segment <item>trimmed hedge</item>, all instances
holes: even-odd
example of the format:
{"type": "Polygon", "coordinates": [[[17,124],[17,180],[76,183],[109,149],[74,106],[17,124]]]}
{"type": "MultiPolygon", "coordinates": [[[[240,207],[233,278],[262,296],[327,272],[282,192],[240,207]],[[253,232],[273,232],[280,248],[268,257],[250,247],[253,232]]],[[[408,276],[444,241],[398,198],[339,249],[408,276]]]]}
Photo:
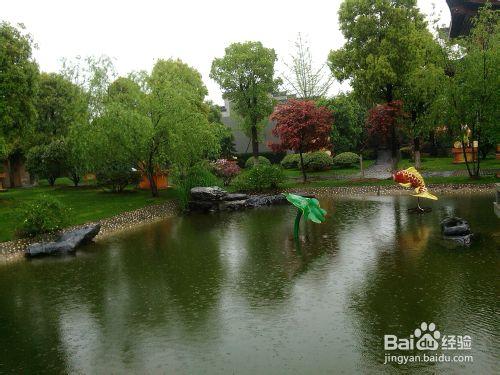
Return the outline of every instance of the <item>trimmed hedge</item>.
{"type": "Polygon", "coordinates": [[[239,191],[259,191],[277,189],[284,181],[285,177],[283,171],[280,166],[259,164],[252,168],[246,170],[234,178],[231,184],[233,188],[239,191]]]}
{"type": "Polygon", "coordinates": [[[359,157],[357,154],[350,152],[346,152],[336,155],[333,159],[333,163],[338,166],[343,167],[348,167],[359,162],[359,157]]]}
{"type": "MultiPolygon", "coordinates": [[[[252,156],[248,158],[245,163],[245,168],[250,168],[254,167],[255,162],[255,158],[252,156]]],[[[258,156],[259,164],[260,165],[271,165],[271,164],[270,160],[263,156],[258,156]]]]}
{"type": "MultiPolygon", "coordinates": [[[[286,153],[278,152],[280,153],[271,152],[267,151],[269,152],[260,152],[259,155],[262,156],[266,157],[271,163],[272,164],[279,164],[281,160],[285,157],[286,153]]],[[[245,168],[245,163],[247,159],[254,155],[251,153],[244,153],[236,155],[238,164],[241,168],[245,168]]]]}
{"type": "Polygon", "coordinates": [[[283,168],[288,169],[298,169],[300,165],[300,155],[298,154],[287,154],[281,161],[280,163],[283,168]]]}
{"type": "MultiPolygon", "coordinates": [[[[333,162],[332,157],[322,150],[317,152],[307,153],[303,155],[304,159],[304,166],[306,170],[311,171],[320,171],[327,170],[331,168],[333,162]]],[[[300,158],[299,160],[299,169],[300,167],[300,158]]]]}

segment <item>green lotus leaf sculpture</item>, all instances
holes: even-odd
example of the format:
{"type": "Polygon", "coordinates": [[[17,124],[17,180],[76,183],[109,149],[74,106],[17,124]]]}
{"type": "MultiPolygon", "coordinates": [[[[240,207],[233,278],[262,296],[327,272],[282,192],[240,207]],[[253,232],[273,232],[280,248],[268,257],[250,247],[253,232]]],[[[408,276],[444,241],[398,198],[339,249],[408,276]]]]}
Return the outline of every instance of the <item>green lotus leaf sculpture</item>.
{"type": "Polygon", "coordinates": [[[294,237],[297,241],[299,237],[299,227],[302,216],[304,216],[306,220],[310,220],[316,223],[321,223],[326,220],[325,216],[327,211],[321,208],[317,199],[313,198],[309,198],[298,195],[286,193],[284,195],[288,201],[298,208],[297,215],[295,220],[294,229],[294,237]]]}

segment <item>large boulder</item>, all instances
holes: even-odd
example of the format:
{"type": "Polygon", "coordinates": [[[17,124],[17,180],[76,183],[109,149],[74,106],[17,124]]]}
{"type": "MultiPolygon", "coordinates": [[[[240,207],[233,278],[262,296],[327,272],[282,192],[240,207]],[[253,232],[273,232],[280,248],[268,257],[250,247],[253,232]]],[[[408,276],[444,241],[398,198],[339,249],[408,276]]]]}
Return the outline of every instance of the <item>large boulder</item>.
{"type": "Polygon", "coordinates": [[[219,201],[224,199],[228,195],[226,191],[219,187],[215,186],[213,187],[195,187],[190,190],[192,200],[197,201],[219,201]]]}
{"type": "Polygon", "coordinates": [[[35,243],[29,246],[25,251],[25,255],[29,257],[51,254],[60,254],[74,252],[80,246],[90,242],[99,232],[101,227],[100,224],[93,224],[80,228],[66,232],[55,242],[43,243],[35,243]]]}

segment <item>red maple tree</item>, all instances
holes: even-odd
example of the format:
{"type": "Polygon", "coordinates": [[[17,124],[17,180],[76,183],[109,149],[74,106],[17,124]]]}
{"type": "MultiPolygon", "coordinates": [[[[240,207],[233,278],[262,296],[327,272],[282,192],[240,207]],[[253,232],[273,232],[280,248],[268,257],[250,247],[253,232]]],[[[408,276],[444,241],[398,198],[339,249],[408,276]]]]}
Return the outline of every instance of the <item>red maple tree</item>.
{"type": "Polygon", "coordinates": [[[300,154],[300,161],[304,182],[307,180],[303,159],[303,153],[307,152],[316,151],[331,147],[330,137],[331,129],[333,122],[333,114],[328,108],[316,106],[315,102],[311,100],[301,100],[291,99],[277,106],[271,116],[271,120],[277,122],[272,131],[273,135],[279,138],[280,143],[270,143],[270,147],[275,151],[280,151],[291,150],[300,154]]]}

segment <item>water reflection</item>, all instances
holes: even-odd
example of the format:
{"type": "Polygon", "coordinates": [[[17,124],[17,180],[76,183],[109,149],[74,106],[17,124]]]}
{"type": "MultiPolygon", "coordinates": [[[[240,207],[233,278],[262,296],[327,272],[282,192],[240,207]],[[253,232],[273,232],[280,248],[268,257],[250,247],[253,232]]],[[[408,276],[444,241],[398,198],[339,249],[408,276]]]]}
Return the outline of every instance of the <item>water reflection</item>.
{"type": "MultiPolygon", "coordinates": [[[[325,199],[320,203],[330,213],[327,222],[321,225],[302,223],[301,230],[306,239],[298,253],[291,233],[296,209],[287,206],[242,212],[187,216],[160,222],[88,247],[75,257],[53,258],[7,265],[0,268],[0,372],[89,372],[274,373],[288,370],[300,373],[335,372],[384,372],[382,338],[386,332],[406,336],[422,321],[433,321],[444,334],[472,334],[475,370],[490,373],[500,346],[495,338],[496,316],[496,273],[498,262],[498,222],[491,209],[491,197],[477,197],[473,199],[441,198],[428,215],[409,215],[406,210],[415,203],[408,197],[365,197],[357,199],[325,199]],[[438,221],[450,214],[465,216],[480,236],[470,249],[449,247],[440,237],[438,221]]],[[[471,367],[459,368],[449,365],[411,367],[408,371],[470,371],[471,367]]]]}

